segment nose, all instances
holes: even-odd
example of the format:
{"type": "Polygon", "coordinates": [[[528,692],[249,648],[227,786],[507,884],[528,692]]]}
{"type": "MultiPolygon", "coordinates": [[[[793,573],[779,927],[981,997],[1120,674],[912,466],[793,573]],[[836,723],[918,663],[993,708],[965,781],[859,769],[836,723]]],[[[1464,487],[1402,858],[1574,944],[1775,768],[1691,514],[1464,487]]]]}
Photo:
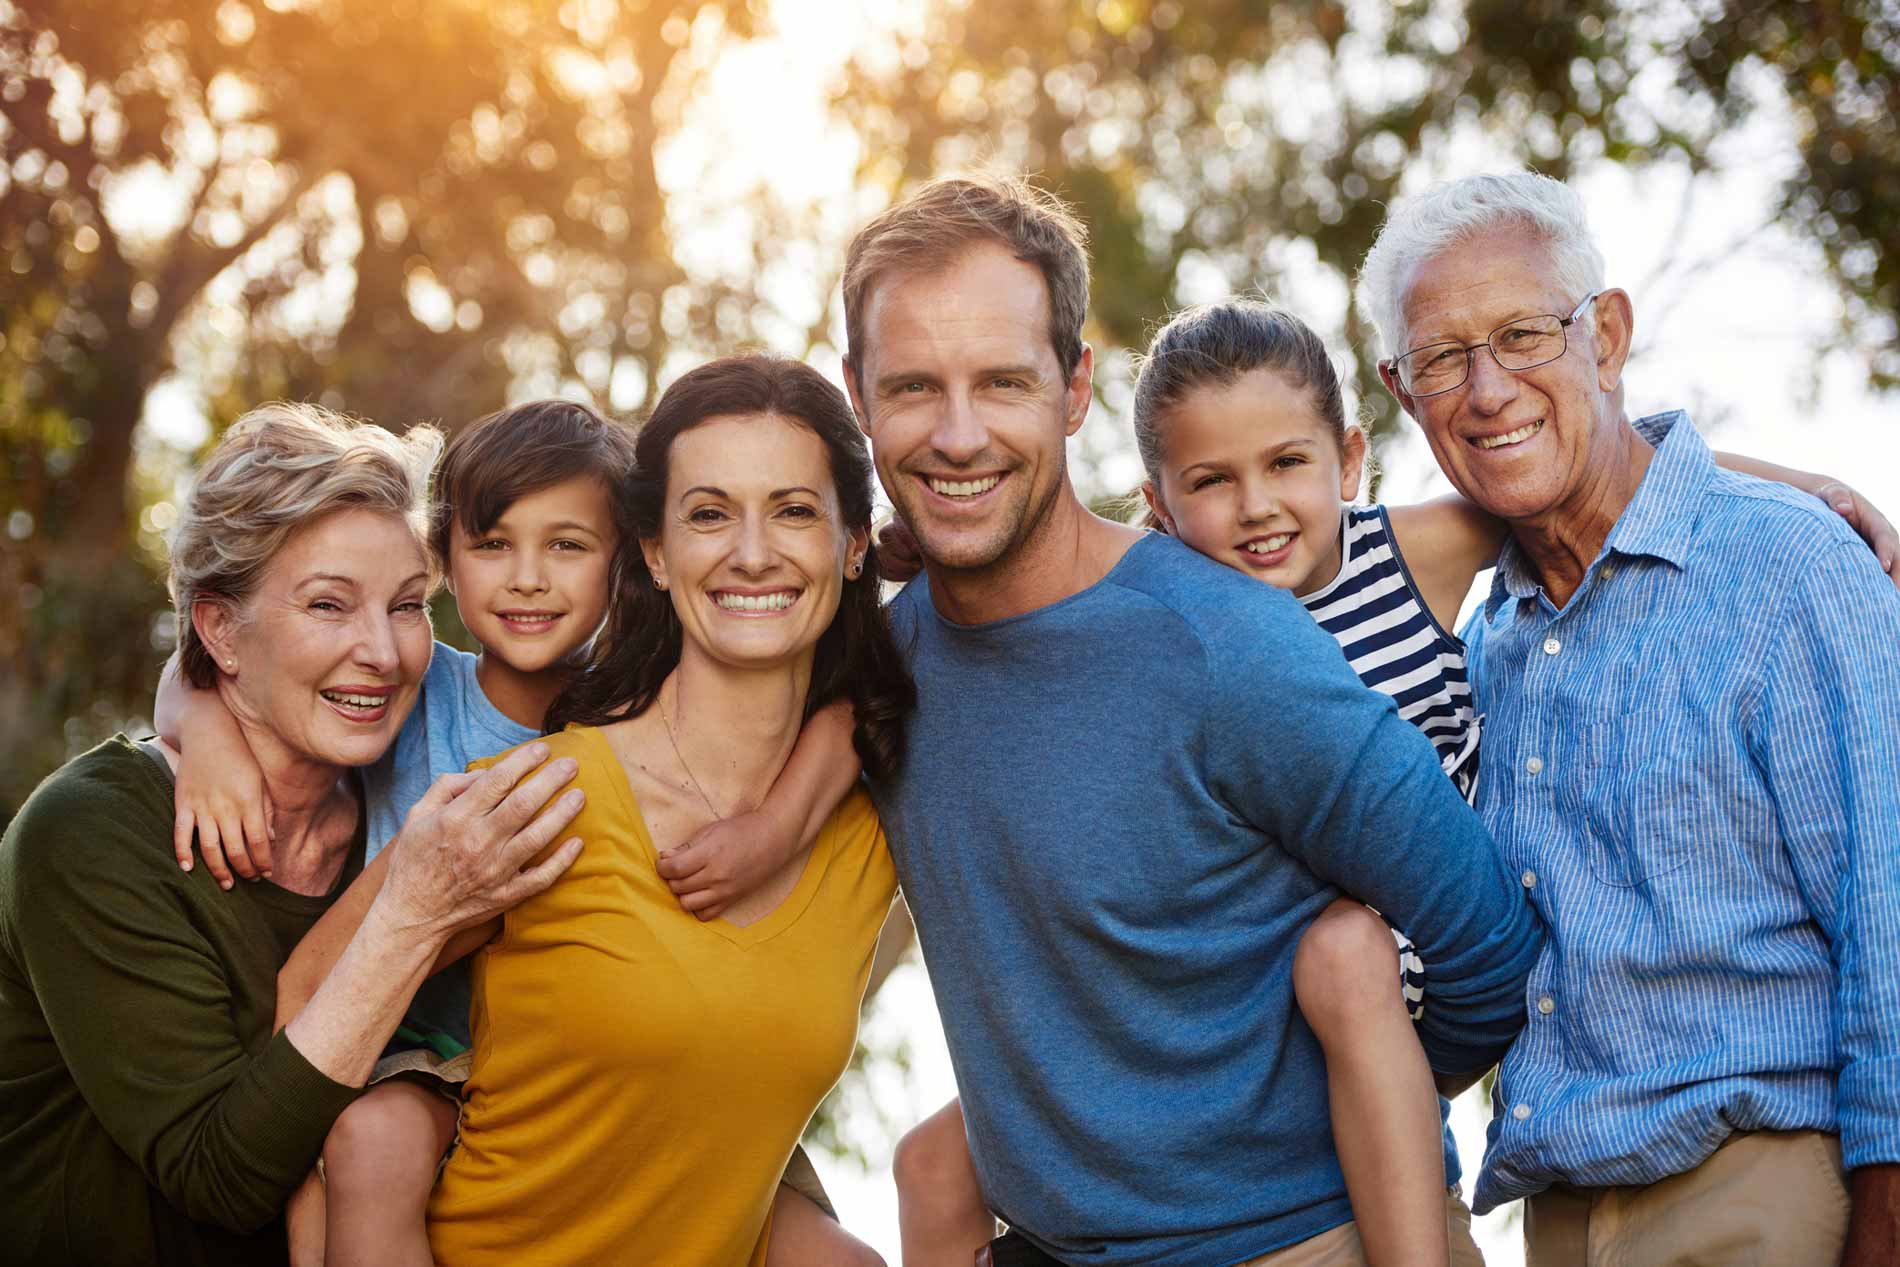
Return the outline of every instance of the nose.
{"type": "Polygon", "coordinates": [[[1467,397],[1473,409],[1483,415],[1495,415],[1514,400],[1519,390],[1518,375],[1501,367],[1498,363],[1489,345],[1482,345],[1473,351],[1469,377],[1466,387],[1467,397]]]}
{"type": "Polygon", "coordinates": [[[975,404],[969,392],[964,390],[952,390],[944,393],[942,407],[930,436],[931,448],[951,464],[963,465],[972,461],[987,448],[987,432],[978,415],[975,404]]]}
{"type": "Polygon", "coordinates": [[[399,646],[392,618],[387,611],[366,607],[356,624],[356,638],[352,659],[361,668],[379,677],[387,677],[394,674],[400,663],[399,646]]]}
{"type": "Polygon", "coordinates": [[[747,514],[740,522],[730,561],[736,569],[749,575],[757,575],[771,567],[773,556],[769,541],[767,524],[761,516],[747,514]]]}
{"type": "Polygon", "coordinates": [[[533,549],[517,549],[511,553],[511,567],[507,585],[512,593],[531,595],[544,592],[548,587],[545,562],[540,551],[533,549]]]}
{"type": "Polygon", "coordinates": [[[1240,519],[1243,524],[1259,523],[1271,519],[1279,508],[1279,499],[1269,480],[1249,477],[1243,480],[1239,490],[1238,504],[1240,519]]]}

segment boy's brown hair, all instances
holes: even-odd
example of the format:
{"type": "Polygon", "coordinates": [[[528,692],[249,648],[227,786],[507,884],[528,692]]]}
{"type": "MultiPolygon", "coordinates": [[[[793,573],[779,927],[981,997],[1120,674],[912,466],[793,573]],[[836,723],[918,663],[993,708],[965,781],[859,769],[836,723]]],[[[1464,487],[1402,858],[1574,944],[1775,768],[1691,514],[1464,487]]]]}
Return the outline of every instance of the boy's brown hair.
{"type": "Polygon", "coordinates": [[[1090,292],[1085,227],[1062,200],[1017,178],[981,175],[938,179],[925,184],[876,217],[855,236],[848,250],[843,282],[847,343],[845,362],[855,376],[862,373],[866,334],[864,319],[871,288],[879,277],[892,272],[929,272],[949,265],[962,247],[989,240],[1005,246],[1017,259],[1040,268],[1047,288],[1051,340],[1065,379],[1072,375],[1082,355],[1082,331],[1090,292]]]}
{"type": "MultiPolygon", "coordinates": [[[[635,439],[632,427],[605,418],[583,403],[549,398],[509,407],[485,416],[457,433],[446,449],[434,484],[431,521],[431,544],[446,571],[453,525],[459,523],[470,537],[487,532],[515,501],[526,495],[576,477],[599,478],[607,488],[617,531],[624,537],[621,521],[624,483],[634,466],[635,439]]],[[[638,548],[632,540],[620,540],[615,549],[638,548]]]]}

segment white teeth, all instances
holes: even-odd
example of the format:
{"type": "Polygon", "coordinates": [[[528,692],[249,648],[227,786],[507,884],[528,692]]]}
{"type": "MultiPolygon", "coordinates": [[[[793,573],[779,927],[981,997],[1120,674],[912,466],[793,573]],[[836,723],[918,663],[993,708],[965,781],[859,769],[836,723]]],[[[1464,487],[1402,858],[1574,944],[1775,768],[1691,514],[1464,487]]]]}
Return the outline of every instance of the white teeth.
{"type": "Polygon", "coordinates": [[[1534,434],[1544,425],[1544,420],[1540,419],[1504,435],[1478,438],[1475,443],[1478,448],[1486,450],[1520,442],[1534,434]]]}
{"type": "Polygon", "coordinates": [[[973,496],[990,490],[1000,481],[1000,477],[995,475],[976,480],[966,481],[948,481],[932,478],[928,481],[931,489],[941,495],[953,497],[962,497],[973,496]]]}
{"type": "Polygon", "coordinates": [[[321,691],[324,697],[347,706],[366,709],[379,707],[386,702],[386,697],[367,696],[330,691],[321,691]]]}
{"type": "Polygon", "coordinates": [[[558,614],[546,614],[544,615],[508,615],[501,618],[507,623],[525,625],[541,625],[550,624],[558,618],[558,614]]]}
{"type": "Polygon", "coordinates": [[[1248,542],[1245,547],[1248,551],[1257,554],[1265,554],[1274,552],[1286,546],[1293,538],[1295,534],[1291,533],[1282,533],[1260,540],[1248,542]]]}
{"type": "Polygon", "coordinates": [[[781,611],[790,607],[799,595],[793,592],[782,591],[764,595],[743,595],[720,591],[713,596],[716,604],[726,610],[741,611],[781,611]]]}

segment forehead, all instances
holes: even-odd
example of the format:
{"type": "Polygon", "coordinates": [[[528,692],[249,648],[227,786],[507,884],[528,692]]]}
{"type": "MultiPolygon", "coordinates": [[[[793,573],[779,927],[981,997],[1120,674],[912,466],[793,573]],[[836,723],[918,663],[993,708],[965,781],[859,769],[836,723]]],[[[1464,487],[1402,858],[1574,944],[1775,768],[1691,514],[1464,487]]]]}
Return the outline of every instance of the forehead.
{"type": "Polygon", "coordinates": [[[743,414],[712,417],[680,433],[673,441],[668,456],[668,496],[676,496],[695,486],[716,487],[736,496],[802,486],[828,496],[836,493],[827,451],[820,437],[804,423],[776,414],[743,414]]]}
{"type": "Polygon", "coordinates": [[[1301,438],[1330,438],[1332,430],[1319,411],[1312,391],[1291,381],[1283,372],[1262,368],[1245,372],[1230,383],[1212,384],[1190,390],[1172,407],[1165,411],[1162,426],[1163,445],[1171,458],[1183,465],[1215,456],[1214,450],[1252,450],[1301,438]]]}
{"type": "Polygon", "coordinates": [[[265,578],[266,587],[292,588],[317,573],[346,577],[369,590],[400,585],[427,567],[422,545],[402,518],[392,513],[359,509],[334,511],[296,530],[272,559],[265,578]]]}
{"type": "Polygon", "coordinates": [[[1445,339],[1470,340],[1481,338],[1500,324],[1519,316],[1566,311],[1576,299],[1563,296],[1548,247],[1533,231],[1519,226],[1503,226],[1481,232],[1444,248],[1422,261],[1411,274],[1402,305],[1408,346],[1445,339]]]}
{"type": "Polygon", "coordinates": [[[1001,243],[981,242],[963,247],[942,269],[892,272],[873,281],[867,297],[863,325],[866,377],[916,370],[949,369],[959,366],[1015,363],[1044,358],[1054,362],[1047,283],[1037,265],[1018,259],[1001,243]]]}
{"type": "Polygon", "coordinates": [[[610,494],[604,479],[582,473],[522,494],[506,507],[497,519],[496,524],[517,525],[558,518],[566,520],[605,521],[609,516],[610,494]]]}

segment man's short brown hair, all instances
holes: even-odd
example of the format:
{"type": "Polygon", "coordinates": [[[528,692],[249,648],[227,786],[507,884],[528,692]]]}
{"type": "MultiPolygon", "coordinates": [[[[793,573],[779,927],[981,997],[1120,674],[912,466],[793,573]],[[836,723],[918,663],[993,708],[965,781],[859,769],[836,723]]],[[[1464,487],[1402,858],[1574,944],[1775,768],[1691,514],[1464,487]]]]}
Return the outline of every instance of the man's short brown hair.
{"type": "Polygon", "coordinates": [[[843,281],[847,341],[846,364],[855,375],[862,372],[866,335],[864,319],[872,284],[890,272],[928,273],[949,266],[962,246],[989,240],[1005,246],[1018,259],[1041,269],[1048,293],[1051,340],[1065,380],[1073,374],[1082,354],[1082,329],[1087,310],[1089,277],[1085,227],[1061,199],[1020,179],[986,176],[940,178],[923,185],[875,218],[855,236],[848,251],[843,281]]]}

